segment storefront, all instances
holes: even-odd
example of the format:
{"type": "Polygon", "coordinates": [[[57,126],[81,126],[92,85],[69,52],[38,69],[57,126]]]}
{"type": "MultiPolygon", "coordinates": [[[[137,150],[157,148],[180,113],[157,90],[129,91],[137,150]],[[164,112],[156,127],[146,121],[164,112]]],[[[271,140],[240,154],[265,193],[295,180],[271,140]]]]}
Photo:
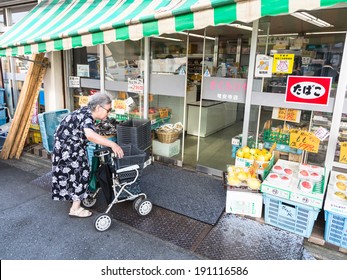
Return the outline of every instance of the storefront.
{"type": "MultiPolygon", "coordinates": [[[[282,180],[265,183],[262,191],[280,197],[294,203],[294,208],[302,208],[300,202],[314,208],[308,210],[314,217],[323,206],[323,198],[331,170],[342,172],[346,169],[347,157],[345,148],[347,109],[345,103],[347,80],[342,78],[347,75],[346,35],[347,25],[343,19],[347,11],[346,1],[299,1],[295,0],[281,1],[134,1],[116,2],[99,0],[92,5],[87,1],[43,1],[26,17],[0,38],[0,56],[15,57],[42,52],[49,53],[52,62],[49,79],[45,80],[45,97],[47,110],[67,108],[72,110],[84,104],[87,96],[98,90],[109,92],[114,100],[114,110],[109,116],[119,121],[138,118],[151,120],[153,135],[152,153],[156,159],[221,177],[226,167],[241,161],[253,160],[255,155],[248,150],[274,148],[278,158],[290,163],[288,173],[299,166],[309,174],[318,173],[323,187],[315,197],[294,193],[293,200],[280,188],[273,189],[274,182],[280,187],[282,180]],[[182,124],[183,131],[178,138],[170,143],[161,140],[154,131],[164,124],[182,124]],[[249,146],[247,151],[237,155],[238,148],[249,146]],[[320,168],[317,173],[300,163],[320,168]]],[[[344,202],[330,204],[333,218],[336,213],[347,215],[347,206],[339,213],[344,202]]],[[[346,187],[342,190],[343,200],[347,199],[346,187]]],[[[273,202],[273,198],[265,196],[265,201],[273,202]]],[[[303,235],[311,234],[309,227],[303,235]]],[[[329,185],[336,183],[329,180],[329,185]]],[[[289,214],[294,215],[289,207],[289,214]]]]}

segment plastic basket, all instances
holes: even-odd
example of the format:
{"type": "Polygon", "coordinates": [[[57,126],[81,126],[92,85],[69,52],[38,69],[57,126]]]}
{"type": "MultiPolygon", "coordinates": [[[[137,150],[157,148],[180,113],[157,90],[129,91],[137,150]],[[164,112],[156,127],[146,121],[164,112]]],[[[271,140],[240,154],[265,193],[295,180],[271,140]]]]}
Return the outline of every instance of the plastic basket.
{"type": "Polygon", "coordinates": [[[328,242],[330,243],[347,249],[347,216],[343,216],[333,213],[334,212],[325,211],[325,224],[324,239],[328,242]]]}
{"type": "Polygon", "coordinates": [[[7,119],[5,118],[0,118],[0,125],[6,124],[7,123],[7,119]]]}
{"type": "Polygon", "coordinates": [[[180,135],[181,133],[181,131],[176,131],[168,132],[158,129],[156,131],[157,136],[159,141],[163,143],[172,143],[176,141],[180,135]]]}
{"type": "Polygon", "coordinates": [[[282,199],[263,193],[263,197],[265,206],[265,223],[269,224],[305,237],[307,238],[311,235],[315,220],[316,220],[320,210],[316,208],[303,205],[284,199],[282,199]]]}
{"type": "Polygon", "coordinates": [[[42,139],[42,144],[45,149],[50,153],[53,151],[54,137],[54,135],[56,128],[64,117],[71,112],[67,109],[62,109],[64,110],[60,110],[38,114],[38,117],[42,139]]]}
{"type": "Polygon", "coordinates": [[[151,124],[150,120],[135,119],[131,119],[121,123],[117,125],[117,142],[121,145],[132,144],[140,149],[145,149],[151,146],[152,142],[151,133],[151,124]]]}
{"type": "Polygon", "coordinates": [[[116,166],[117,169],[119,169],[133,165],[137,164],[140,166],[140,170],[142,170],[144,163],[146,155],[146,153],[142,150],[131,144],[127,145],[120,145],[123,150],[124,154],[124,158],[115,158],[116,166]]]}

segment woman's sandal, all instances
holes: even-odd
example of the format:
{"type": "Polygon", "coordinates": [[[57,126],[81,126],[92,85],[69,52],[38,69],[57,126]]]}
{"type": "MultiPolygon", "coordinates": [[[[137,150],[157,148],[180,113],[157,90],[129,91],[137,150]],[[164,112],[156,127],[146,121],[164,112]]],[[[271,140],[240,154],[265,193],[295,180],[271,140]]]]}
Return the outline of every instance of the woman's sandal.
{"type": "Polygon", "coordinates": [[[71,217],[86,218],[91,216],[92,214],[92,212],[85,209],[81,207],[75,210],[71,210],[70,208],[70,211],[69,216],[71,217]]]}

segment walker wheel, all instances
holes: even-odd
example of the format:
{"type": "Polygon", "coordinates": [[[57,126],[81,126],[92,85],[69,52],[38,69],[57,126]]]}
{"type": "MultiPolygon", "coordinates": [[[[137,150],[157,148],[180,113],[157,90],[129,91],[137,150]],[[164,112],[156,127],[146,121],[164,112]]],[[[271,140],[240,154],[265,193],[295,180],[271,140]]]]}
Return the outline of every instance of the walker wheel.
{"type": "Polygon", "coordinates": [[[87,208],[90,208],[94,206],[95,205],[97,200],[95,199],[97,198],[87,198],[82,201],[82,205],[87,208]]]}
{"type": "Polygon", "coordinates": [[[144,199],[140,201],[137,209],[136,209],[138,214],[141,216],[145,216],[147,215],[151,212],[152,208],[152,204],[148,199],[144,199]]]}
{"type": "Polygon", "coordinates": [[[99,232],[106,231],[110,226],[112,221],[110,215],[108,214],[99,214],[95,219],[94,225],[95,225],[96,230],[101,231],[99,232]]]}
{"type": "Polygon", "coordinates": [[[133,202],[133,209],[137,211],[139,206],[141,202],[144,198],[143,196],[140,196],[136,198],[133,202]]]}

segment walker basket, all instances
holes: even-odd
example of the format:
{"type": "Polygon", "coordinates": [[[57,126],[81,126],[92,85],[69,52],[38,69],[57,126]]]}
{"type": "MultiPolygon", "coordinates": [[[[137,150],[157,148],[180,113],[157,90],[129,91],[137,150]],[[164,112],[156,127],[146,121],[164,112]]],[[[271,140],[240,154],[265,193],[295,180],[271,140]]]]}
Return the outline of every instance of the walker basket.
{"type": "Polygon", "coordinates": [[[176,141],[180,135],[181,133],[181,131],[171,131],[169,132],[158,129],[157,131],[156,129],[156,133],[159,141],[163,143],[172,143],[176,141]]]}

